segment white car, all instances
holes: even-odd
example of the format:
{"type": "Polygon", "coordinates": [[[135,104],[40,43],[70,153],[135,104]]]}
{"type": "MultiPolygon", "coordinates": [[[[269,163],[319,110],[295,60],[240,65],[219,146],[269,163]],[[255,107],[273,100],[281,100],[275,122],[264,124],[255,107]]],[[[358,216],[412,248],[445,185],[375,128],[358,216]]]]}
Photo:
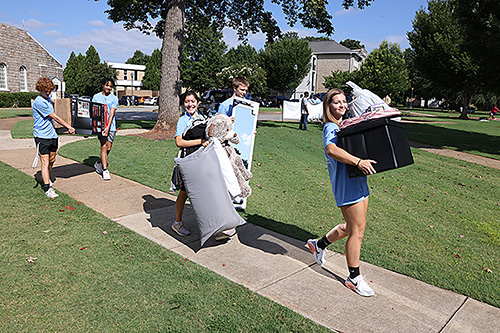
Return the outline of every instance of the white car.
{"type": "Polygon", "coordinates": [[[158,105],[158,97],[151,97],[147,98],[144,102],[144,105],[158,105]]]}

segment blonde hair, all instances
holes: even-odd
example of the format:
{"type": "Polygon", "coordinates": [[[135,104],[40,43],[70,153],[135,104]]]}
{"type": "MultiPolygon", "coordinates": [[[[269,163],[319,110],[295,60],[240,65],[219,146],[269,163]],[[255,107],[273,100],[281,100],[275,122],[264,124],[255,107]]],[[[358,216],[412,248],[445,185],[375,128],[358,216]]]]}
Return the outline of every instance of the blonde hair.
{"type": "Polygon", "coordinates": [[[43,77],[39,79],[36,84],[36,90],[40,92],[45,92],[50,90],[50,91],[54,90],[55,86],[55,84],[49,78],[43,77]]]}
{"type": "Polygon", "coordinates": [[[323,101],[323,121],[326,122],[331,122],[335,123],[339,126],[340,121],[336,119],[335,118],[331,112],[329,107],[331,103],[334,96],[341,94],[345,96],[345,94],[341,89],[335,88],[330,90],[326,93],[326,94],[323,101]]]}

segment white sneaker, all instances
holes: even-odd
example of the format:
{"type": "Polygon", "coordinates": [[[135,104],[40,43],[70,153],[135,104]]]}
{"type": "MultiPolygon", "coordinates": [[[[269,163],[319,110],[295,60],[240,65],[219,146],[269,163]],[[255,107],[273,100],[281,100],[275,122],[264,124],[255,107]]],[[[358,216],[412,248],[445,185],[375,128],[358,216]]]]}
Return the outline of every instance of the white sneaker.
{"type": "Polygon", "coordinates": [[[183,236],[188,236],[190,235],[190,231],[186,228],[184,226],[182,222],[174,222],[171,227],[178,235],[183,236]]]}
{"type": "Polygon", "coordinates": [[[348,277],[345,282],[346,287],[354,291],[358,294],[362,296],[367,297],[374,296],[375,294],[373,290],[369,286],[362,275],[358,275],[356,278],[352,279],[348,277]]]}
{"type": "Polygon", "coordinates": [[[224,240],[230,238],[236,234],[236,232],[235,228],[231,228],[233,229],[229,229],[218,232],[215,235],[215,240],[217,241],[224,240]]]}
{"type": "Polygon", "coordinates": [[[50,187],[45,193],[46,196],[52,199],[53,199],[59,196],[54,190],[54,189],[50,187]]]}
{"type": "Polygon", "coordinates": [[[94,166],[96,173],[101,174],[103,173],[103,168],[102,164],[99,160],[94,163],[94,166]]]}
{"type": "Polygon", "coordinates": [[[318,240],[314,240],[310,239],[307,242],[307,244],[314,257],[315,261],[321,266],[323,266],[326,264],[326,260],[324,258],[325,250],[320,248],[317,246],[318,240]]]}
{"type": "Polygon", "coordinates": [[[109,170],[103,170],[102,175],[103,180],[109,180],[111,179],[110,176],[109,170]]]}

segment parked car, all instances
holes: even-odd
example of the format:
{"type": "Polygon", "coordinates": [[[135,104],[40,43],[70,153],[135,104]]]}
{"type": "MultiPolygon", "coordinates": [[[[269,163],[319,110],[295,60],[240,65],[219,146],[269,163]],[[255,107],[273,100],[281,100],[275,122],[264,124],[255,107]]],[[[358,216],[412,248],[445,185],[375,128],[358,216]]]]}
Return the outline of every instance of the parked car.
{"type": "Polygon", "coordinates": [[[144,105],[158,105],[158,97],[151,97],[147,98],[144,102],[144,105]]]}
{"type": "Polygon", "coordinates": [[[269,102],[264,99],[263,101],[262,99],[255,97],[251,97],[251,100],[259,103],[260,107],[267,107],[269,106],[269,102]]]}
{"type": "Polygon", "coordinates": [[[206,92],[202,95],[202,100],[198,110],[205,115],[212,114],[216,113],[218,109],[220,104],[233,95],[233,91],[228,89],[213,89],[206,92]]]}
{"type": "Polygon", "coordinates": [[[270,102],[269,107],[277,107],[281,108],[283,107],[283,103],[285,100],[287,101],[291,100],[289,98],[282,96],[277,96],[273,97],[269,97],[268,101],[270,102]]]}
{"type": "Polygon", "coordinates": [[[119,100],[119,105],[130,106],[134,106],[139,104],[139,100],[138,96],[124,95],[119,100]]]}

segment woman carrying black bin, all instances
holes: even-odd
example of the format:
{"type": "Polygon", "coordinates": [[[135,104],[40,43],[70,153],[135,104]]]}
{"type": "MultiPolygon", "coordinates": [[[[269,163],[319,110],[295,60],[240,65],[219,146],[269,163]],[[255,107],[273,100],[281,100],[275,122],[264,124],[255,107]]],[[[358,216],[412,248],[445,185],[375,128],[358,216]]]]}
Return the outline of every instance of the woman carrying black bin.
{"type": "Polygon", "coordinates": [[[348,237],[345,247],[345,255],[349,271],[349,275],[345,281],[346,286],[362,296],[373,296],[374,292],[368,285],[359,271],[359,262],[361,246],[366,224],[366,214],[368,206],[369,189],[368,189],[366,176],[349,179],[345,165],[352,165],[358,167],[365,176],[376,172],[372,164],[376,164],[375,160],[364,160],[350,154],[341,148],[337,146],[338,138],[339,124],[347,109],[346,97],[341,89],[332,89],[325,95],[323,107],[323,119],[325,123],[323,131],[323,143],[333,192],[337,206],[341,209],[345,222],[338,225],[320,239],[308,240],[307,244],[314,256],[316,262],[322,266],[325,264],[324,251],[328,245],[340,239],[348,237]]]}

